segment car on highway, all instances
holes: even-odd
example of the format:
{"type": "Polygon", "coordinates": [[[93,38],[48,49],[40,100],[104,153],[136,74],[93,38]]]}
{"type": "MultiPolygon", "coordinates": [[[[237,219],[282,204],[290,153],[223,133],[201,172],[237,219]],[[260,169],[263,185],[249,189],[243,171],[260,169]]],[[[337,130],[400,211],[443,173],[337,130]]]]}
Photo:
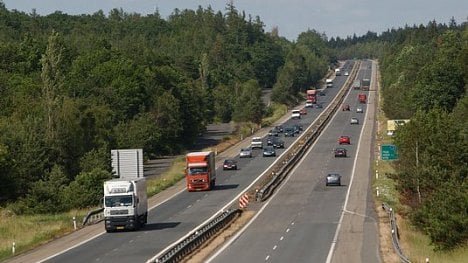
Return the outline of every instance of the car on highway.
{"type": "Polygon", "coordinates": [[[323,105],[321,104],[315,104],[315,108],[318,109],[324,108],[323,107],[323,105]]]}
{"type": "Polygon", "coordinates": [[[273,147],[276,148],[284,148],[284,141],[279,138],[274,138],[272,144],[273,147]]]}
{"type": "Polygon", "coordinates": [[[331,173],[326,176],[326,186],[334,185],[339,186],[341,186],[341,175],[336,173],[331,173]]]}
{"type": "Polygon", "coordinates": [[[356,112],[359,113],[363,113],[363,108],[359,106],[356,108],[356,112]]]}
{"type": "Polygon", "coordinates": [[[343,144],[350,144],[350,137],[348,136],[340,136],[338,140],[338,142],[340,145],[343,144]]]}
{"type": "Polygon", "coordinates": [[[252,152],[251,148],[242,148],[240,151],[240,155],[239,153],[240,158],[252,158],[252,152]]]}
{"type": "Polygon", "coordinates": [[[347,150],[344,148],[337,148],[335,149],[334,150],[334,156],[337,157],[347,157],[347,150]]]}
{"type": "Polygon", "coordinates": [[[272,129],[271,129],[268,134],[268,136],[279,136],[279,132],[277,128],[276,127],[272,129]]]}
{"type": "Polygon", "coordinates": [[[354,117],[352,119],[351,117],[350,124],[359,124],[359,119],[354,117]]]}
{"type": "Polygon", "coordinates": [[[273,140],[274,136],[268,136],[267,139],[266,144],[269,146],[273,145],[273,140]]]}
{"type": "Polygon", "coordinates": [[[343,105],[342,110],[343,111],[350,111],[350,107],[347,103],[346,105],[343,105]]]}
{"type": "Polygon", "coordinates": [[[276,156],[276,152],[275,148],[271,146],[266,146],[268,147],[264,147],[263,152],[263,157],[274,157],[276,156]]]}
{"type": "Polygon", "coordinates": [[[230,159],[226,159],[223,164],[223,170],[237,170],[237,162],[234,160],[230,159]]]}
{"type": "Polygon", "coordinates": [[[282,125],[279,125],[274,127],[274,129],[275,127],[278,132],[279,133],[283,133],[283,126],[282,125]]]}
{"type": "Polygon", "coordinates": [[[301,117],[300,110],[292,110],[291,119],[300,119],[301,117]]]}
{"type": "Polygon", "coordinates": [[[295,133],[295,131],[293,127],[286,127],[284,130],[284,136],[287,137],[294,137],[295,133]]]}
{"type": "Polygon", "coordinates": [[[310,101],[306,101],[305,103],[305,107],[308,108],[309,108],[313,107],[313,103],[310,101]]]}
{"type": "Polygon", "coordinates": [[[302,131],[303,131],[303,129],[302,125],[296,124],[294,125],[293,126],[294,131],[297,135],[298,134],[302,131]]]}
{"type": "Polygon", "coordinates": [[[349,76],[349,72],[347,70],[344,74],[344,76],[349,76]]]}
{"type": "Polygon", "coordinates": [[[300,112],[301,115],[306,115],[307,114],[307,110],[305,109],[301,109],[300,112]]]}

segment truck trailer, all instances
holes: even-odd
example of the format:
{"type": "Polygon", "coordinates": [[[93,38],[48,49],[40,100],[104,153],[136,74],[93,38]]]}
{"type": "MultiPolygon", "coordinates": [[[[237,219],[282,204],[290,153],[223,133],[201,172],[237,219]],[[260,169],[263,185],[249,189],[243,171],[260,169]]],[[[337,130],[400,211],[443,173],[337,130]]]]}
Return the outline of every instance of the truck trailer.
{"type": "Polygon", "coordinates": [[[187,188],[189,192],[194,191],[199,191],[210,190],[215,187],[216,176],[215,157],[214,152],[210,151],[204,152],[194,152],[186,154],[186,170],[185,168],[186,176],[187,188]]]}
{"type": "Polygon", "coordinates": [[[368,91],[370,88],[370,79],[362,79],[362,85],[361,89],[364,91],[368,91]]]}
{"type": "Polygon", "coordinates": [[[122,230],[127,229],[134,230],[138,230],[147,223],[147,217],[148,211],[146,182],[146,178],[136,178],[132,179],[115,179],[104,182],[104,214],[105,228],[108,233],[117,230],[122,230]]]}
{"type": "MultiPolygon", "coordinates": [[[[308,90],[307,91],[307,98],[306,103],[311,104],[315,104],[317,101],[317,91],[314,89],[310,89],[308,90]]],[[[307,104],[306,105],[307,107],[307,104]]]]}
{"type": "Polygon", "coordinates": [[[367,96],[366,94],[362,94],[362,93],[358,95],[358,99],[359,103],[366,103],[367,101],[367,96]]]}

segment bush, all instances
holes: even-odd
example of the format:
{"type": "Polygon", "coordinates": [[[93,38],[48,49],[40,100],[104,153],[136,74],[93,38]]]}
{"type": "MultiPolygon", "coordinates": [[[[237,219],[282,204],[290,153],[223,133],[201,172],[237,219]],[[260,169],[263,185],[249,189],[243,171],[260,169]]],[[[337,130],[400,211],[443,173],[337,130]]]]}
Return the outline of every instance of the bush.
{"type": "Polygon", "coordinates": [[[63,192],[63,199],[65,203],[68,208],[84,208],[97,205],[99,204],[103,196],[103,185],[104,181],[111,179],[111,174],[107,171],[100,169],[96,169],[91,172],[80,173],[76,178],[63,192]]]}

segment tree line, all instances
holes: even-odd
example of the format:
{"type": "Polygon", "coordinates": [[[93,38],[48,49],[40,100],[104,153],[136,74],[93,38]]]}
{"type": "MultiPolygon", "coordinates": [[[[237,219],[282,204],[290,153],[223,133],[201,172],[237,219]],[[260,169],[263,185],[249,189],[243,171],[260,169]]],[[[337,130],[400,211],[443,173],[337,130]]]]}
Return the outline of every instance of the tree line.
{"type": "Polygon", "coordinates": [[[8,10],[0,1],[0,181],[0,203],[16,213],[54,213],[98,204],[102,195],[102,182],[110,177],[110,149],[127,148],[143,148],[147,159],[160,155],[183,153],[210,122],[248,122],[259,123],[268,112],[261,100],[261,89],[273,88],[273,99],[279,103],[294,104],[304,89],[317,84],[327,69],[330,59],[324,36],[314,31],[303,32],[296,44],[278,36],[277,29],[266,33],[262,21],[237,10],[232,4],[227,4],[225,12],[215,12],[210,7],[193,10],[176,10],[165,20],[157,12],[145,16],[135,13],[127,13],[120,9],[113,9],[107,15],[100,11],[87,15],[68,15],[58,11],[47,16],[8,10]]]}
{"type": "Polygon", "coordinates": [[[398,148],[399,159],[394,166],[396,172],[393,176],[397,182],[401,202],[410,208],[408,214],[411,221],[429,236],[436,249],[450,249],[466,245],[468,238],[468,185],[467,181],[468,167],[468,99],[466,95],[468,79],[468,31],[467,22],[458,25],[453,18],[448,25],[431,21],[426,25],[422,25],[388,30],[380,35],[369,33],[364,36],[345,39],[335,39],[329,43],[337,51],[337,57],[343,58],[352,56],[378,58],[381,65],[383,109],[388,119],[411,119],[408,124],[398,127],[394,141],[398,148]]]}

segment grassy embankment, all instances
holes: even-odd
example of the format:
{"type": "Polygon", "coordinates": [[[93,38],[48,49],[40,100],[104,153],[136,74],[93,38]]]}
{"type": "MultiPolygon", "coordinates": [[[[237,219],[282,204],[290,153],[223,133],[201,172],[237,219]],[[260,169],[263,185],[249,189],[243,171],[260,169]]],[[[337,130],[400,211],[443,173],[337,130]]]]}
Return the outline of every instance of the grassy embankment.
{"type": "MultiPolygon", "coordinates": [[[[77,226],[80,227],[83,220],[89,210],[75,210],[64,213],[52,215],[15,215],[5,208],[0,208],[0,261],[4,260],[12,256],[12,245],[15,241],[15,246],[16,254],[29,250],[73,231],[73,217],[76,217],[77,226]]],[[[148,195],[152,196],[166,189],[181,180],[184,176],[183,172],[185,163],[184,156],[179,156],[174,161],[171,168],[159,177],[148,180],[148,195]]],[[[217,151],[221,152],[238,142],[240,138],[244,138],[250,135],[252,128],[257,129],[255,125],[247,123],[240,125],[239,134],[226,137],[220,144],[216,146],[217,151]]],[[[271,104],[271,115],[263,120],[263,126],[272,124],[287,112],[286,105],[271,104]]]]}
{"type": "MultiPolygon", "coordinates": [[[[467,247],[461,248],[448,252],[434,251],[434,247],[430,245],[430,241],[429,237],[419,230],[414,227],[409,220],[404,215],[409,208],[400,203],[399,196],[397,189],[397,182],[390,176],[396,172],[391,161],[379,161],[375,162],[375,170],[379,170],[379,178],[374,180],[373,189],[379,188],[379,195],[377,201],[376,207],[379,207],[382,202],[386,203],[392,207],[398,213],[397,218],[397,222],[400,232],[400,244],[405,255],[413,262],[425,262],[426,258],[431,262],[438,262],[457,263],[468,262],[468,251],[467,247]]],[[[382,111],[379,111],[378,119],[381,127],[377,138],[377,144],[392,144],[392,139],[386,133],[387,120],[382,111]]],[[[392,257],[388,257],[386,261],[386,256],[383,254],[385,262],[393,262],[392,257]]],[[[393,252],[393,247],[389,248],[383,248],[383,251],[389,251],[393,252]]],[[[389,224],[388,225],[388,231],[380,235],[389,235],[389,224]]],[[[391,245],[388,241],[386,244],[391,245]]]]}

